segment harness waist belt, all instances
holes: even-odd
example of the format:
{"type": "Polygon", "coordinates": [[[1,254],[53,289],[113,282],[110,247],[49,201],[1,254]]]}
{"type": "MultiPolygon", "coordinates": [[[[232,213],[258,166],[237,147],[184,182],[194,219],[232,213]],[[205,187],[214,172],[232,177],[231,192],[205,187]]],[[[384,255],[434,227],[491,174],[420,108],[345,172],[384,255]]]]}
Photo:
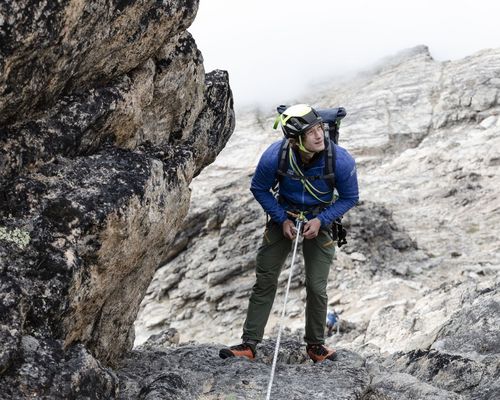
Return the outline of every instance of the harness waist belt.
{"type": "Polygon", "coordinates": [[[320,204],[310,208],[305,209],[301,209],[298,205],[293,204],[284,199],[282,196],[278,196],[278,200],[279,204],[284,204],[290,207],[291,208],[286,211],[289,211],[297,213],[302,212],[306,213],[310,213],[316,216],[322,212],[329,205],[326,205],[320,204]]]}

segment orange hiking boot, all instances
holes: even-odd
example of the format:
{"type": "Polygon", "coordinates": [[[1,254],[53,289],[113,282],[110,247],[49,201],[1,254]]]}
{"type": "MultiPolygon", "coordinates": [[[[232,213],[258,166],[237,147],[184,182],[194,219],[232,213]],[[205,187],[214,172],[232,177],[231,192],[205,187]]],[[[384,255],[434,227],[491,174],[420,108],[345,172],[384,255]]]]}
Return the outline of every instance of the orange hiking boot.
{"type": "Polygon", "coordinates": [[[229,347],[230,348],[224,348],[219,351],[219,356],[224,359],[231,357],[245,357],[249,359],[255,359],[256,351],[255,347],[257,343],[246,341],[241,344],[229,347]]]}
{"type": "Polygon", "coordinates": [[[333,360],[336,356],[336,352],[334,349],[330,349],[321,344],[308,345],[306,346],[307,353],[314,363],[323,361],[326,359],[333,360]]]}

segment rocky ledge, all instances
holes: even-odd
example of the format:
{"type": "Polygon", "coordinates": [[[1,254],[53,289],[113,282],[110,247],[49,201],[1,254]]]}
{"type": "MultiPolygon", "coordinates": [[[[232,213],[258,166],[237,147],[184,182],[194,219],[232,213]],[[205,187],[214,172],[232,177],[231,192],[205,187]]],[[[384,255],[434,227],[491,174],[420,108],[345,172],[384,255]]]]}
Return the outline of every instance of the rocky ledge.
{"type": "MultiPolygon", "coordinates": [[[[428,348],[391,354],[367,353],[363,355],[342,347],[338,348],[336,360],[313,364],[306,355],[300,337],[287,333],[281,343],[271,398],[300,400],[312,398],[317,399],[403,400],[418,399],[460,400],[471,399],[495,399],[500,392],[500,373],[498,369],[500,333],[497,328],[500,323],[500,283],[490,286],[466,288],[468,306],[450,315],[428,348]]],[[[153,337],[128,355],[116,372],[120,380],[121,398],[166,399],[265,399],[270,374],[275,342],[267,339],[258,346],[256,360],[238,359],[234,358],[223,360],[218,357],[218,351],[221,345],[186,343],[177,346],[170,341],[171,335],[153,337]]]]}

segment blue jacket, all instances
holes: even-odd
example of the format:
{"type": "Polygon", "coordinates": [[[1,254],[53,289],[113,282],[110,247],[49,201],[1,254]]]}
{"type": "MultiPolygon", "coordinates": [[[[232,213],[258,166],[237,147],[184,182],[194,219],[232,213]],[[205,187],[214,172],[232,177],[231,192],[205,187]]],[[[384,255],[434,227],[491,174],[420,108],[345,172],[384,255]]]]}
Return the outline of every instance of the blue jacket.
{"type": "MultiPolygon", "coordinates": [[[[280,151],[282,140],[274,143],[262,154],[251,183],[251,190],[255,198],[275,222],[281,224],[288,218],[286,210],[297,209],[306,210],[325,205],[316,199],[306,190],[301,182],[283,175],[279,187],[279,196],[286,201],[278,203],[271,190],[278,178],[278,174],[280,151]]],[[[335,184],[339,197],[334,203],[326,207],[317,215],[323,227],[329,227],[334,220],[340,217],[356,204],[359,198],[355,161],[346,149],[334,144],[336,153],[335,184]]],[[[317,154],[309,165],[303,166],[298,151],[294,150],[296,154],[296,160],[305,176],[323,176],[325,160],[323,152],[317,154]]],[[[330,187],[325,180],[318,179],[311,182],[316,188],[323,192],[330,192],[327,194],[317,196],[327,202],[332,198],[330,187]]],[[[287,158],[286,165],[290,174],[291,169],[287,158]]]]}

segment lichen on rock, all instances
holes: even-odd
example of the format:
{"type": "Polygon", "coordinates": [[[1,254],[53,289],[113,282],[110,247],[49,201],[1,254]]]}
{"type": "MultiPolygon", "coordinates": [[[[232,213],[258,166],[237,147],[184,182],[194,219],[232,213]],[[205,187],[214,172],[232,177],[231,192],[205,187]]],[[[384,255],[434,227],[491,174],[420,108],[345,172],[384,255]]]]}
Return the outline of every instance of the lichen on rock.
{"type": "Polygon", "coordinates": [[[3,240],[15,243],[18,246],[23,249],[29,244],[30,238],[29,232],[22,230],[18,228],[14,228],[10,230],[4,227],[0,227],[0,240],[3,240]]]}

